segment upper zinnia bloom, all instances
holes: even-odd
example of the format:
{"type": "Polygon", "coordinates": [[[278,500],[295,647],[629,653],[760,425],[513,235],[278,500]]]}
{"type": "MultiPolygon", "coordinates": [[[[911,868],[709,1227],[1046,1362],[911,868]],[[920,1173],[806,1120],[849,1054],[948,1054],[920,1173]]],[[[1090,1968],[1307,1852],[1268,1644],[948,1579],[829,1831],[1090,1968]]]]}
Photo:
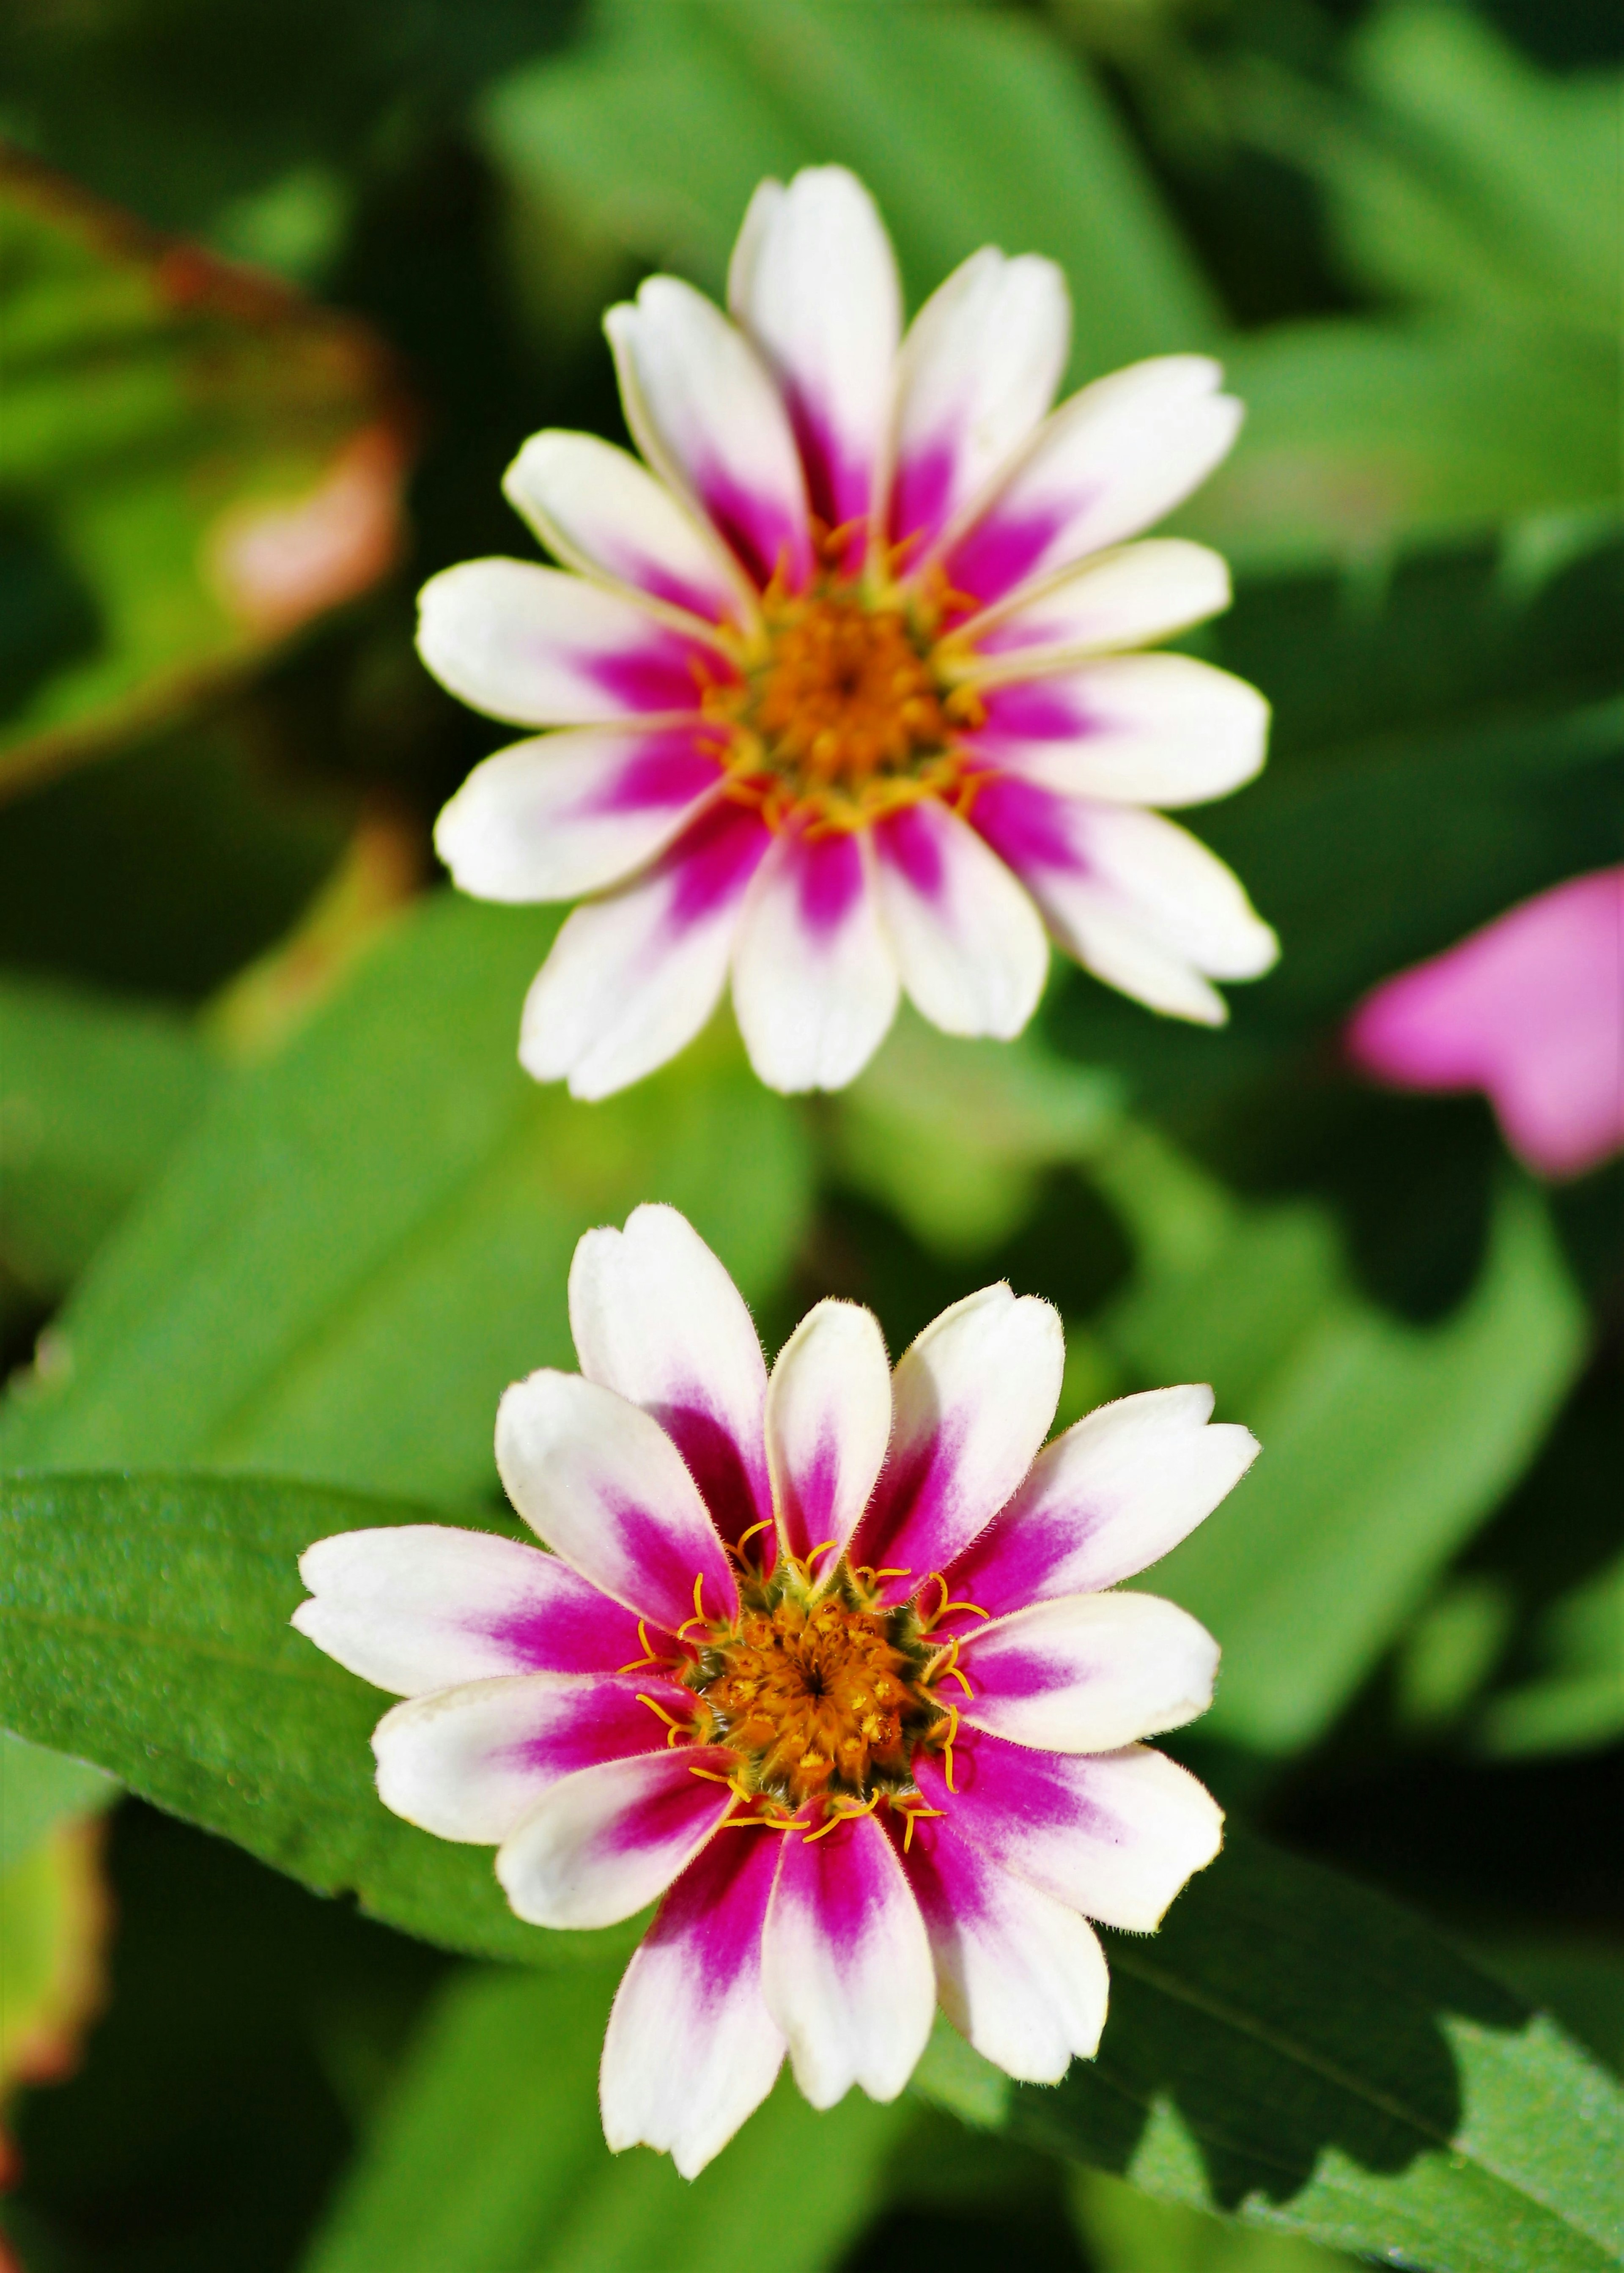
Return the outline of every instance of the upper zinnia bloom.
{"type": "Polygon", "coordinates": [[[1507,1144],[1536,1173],[1559,1179],[1582,1174],[1624,1148],[1624,867],[1575,878],[1521,904],[1443,953],[1382,983],[1364,1001],[1349,1024],[1348,1046],[1356,1063],[1394,1084],[1426,1091],[1483,1090],[1491,1099],[1507,1144]]]}
{"type": "Polygon", "coordinates": [[[1168,1388],[1103,1407],[1041,1451],[1061,1386],[1063,1332],[1051,1307],[996,1285],[949,1309],[891,1369],[874,1317],[836,1300],[811,1310],[768,1374],[748,1310],[719,1262],[674,1210],[648,1205],[578,1244],[568,1289],[580,1375],[541,1370],[507,1392],[497,1415],[496,1459],[510,1498],[554,1553],[477,1532],[423,1525],[340,1534],[307,1550],[297,1626],[342,1665],[409,1699],[385,1714],[374,1739],[384,1803],[438,1836],[498,1845],[497,1875],[519,1917],[552,1928],[606,1926],[664,1897],[616,1996],[603,2059],[601,2105],[609,2145],[665,2149],[691,2177],[767,2095],[787,2051],[806,2097],[826,2108],[855,2083],[880,2100],[899,2093],[923,2050],[937,1999],[972,2044],[1017,2078],[1051,2082],[1097,2045],[1107,2007],[1106,1962],[1087,1917],[1144,1932],[1220,1844],[1221,1812],[1199,1782],[1138,1739],[1192,1720],[1209,1702],[1218,1650],[1203,1627],[1166,1600],[1108,1590],[1159,1557],[1214,1509],[1257,1451],[1244,1428],[1208,1424],[1210,1390],[1168,1388]]]}
{"type": "Polygon", "coordinates": [[[895,257],[869,195],[848,172],[831,167],[762,184],[749,207],[729,272],[730,320],[686,282],[658,276],[606,318],[628,423],[647,464],[590,435],[545,431],[528,441],[505,477],[507,496],[565,568],[488,559],[443,572],[422,593],[420,653],[448,690],[499,719],[552,730],[483,763],[440,817],[436,846],[462,890],[500,902],[590,898],[568,919],[525,1005],[519,1054],[531,1074],[601,1098],[664,1063],[706,1023],[728,978],[748,1055],[762,1080],[785,1091],[844,1086],[879,1046],[903,989],[946,1032],[1011,1038],[1028,1021],[1046,976],[1049,934],[1097,976],[1160,1010],[1217,1024],[1227,1013],[1210,980],[1258,976],[1278,950],[1231,872],[1190,835],[1147,807],[1193,805],[1232,791],[1262,764],[1267,706],[1244,682],[1184,656],[1124,653],[1212,616],[1230,596],[1222,559],[1190,542],[1124,543],[1179,502],[1228,452],[1242,414],[1207,357],[1170,356],[1115,373],[1045,416],[1068,354],[1069,295],[1053,263],[984,248],[947,279],[902,337],[895,257]]]}

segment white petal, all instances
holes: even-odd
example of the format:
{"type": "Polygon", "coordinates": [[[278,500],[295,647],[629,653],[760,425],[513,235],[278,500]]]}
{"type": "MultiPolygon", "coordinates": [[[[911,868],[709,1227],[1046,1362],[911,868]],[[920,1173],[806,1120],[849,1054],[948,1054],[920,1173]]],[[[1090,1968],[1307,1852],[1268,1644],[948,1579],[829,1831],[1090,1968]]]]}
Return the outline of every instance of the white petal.
{"type": "Polygon", "coordinates": [[[611,578],[667,605],[680,607],[710,622],[740,622],[754,613],[744,579],[707,525],[631,454],[592,435],[550,429],[528,439],[503,478],[504,493],[545,544],[564,563],[587,574],[611,578]]]}
{"type": "Polygon", "coordinates": [[[497,1676],[522,1673],[610,1671],[646,1653],[639,1643],[635,1619],[556,1557],[509,1539],[447,1526],[409,1525],[359,1530],[317,1542],[300,1557],[300,1572],[312,1596],[293,1613],[293,1625],[345,1668],[381,1688],[408,1697],[497,1676]]]}
{"type": "Polygon", "coordinates": [[[786,2042],[766,2007],[760,1986],[762,1928],[778,1859],[774,1837],[749,1831],[714,1838],[673,1885],[617,1992],[604,2048],[600,2096],[605,2140],[613,2153],[641,2143],[670,2154],[680,2173],[691,2179],[718,2152],[769,2092],[783,2061],[786,2042]]]}
{"type": "Polygon", "coordinates": [[[618,1924],[658,1897],[713,1835],[734,1798],[724,1783],[695,1774],[697,1768],[725,1777],[733,1757],[714,1748],[684,1747],[588,1767],[552,1784],[507,1839],[496,1858],[497,1876],[515,1913],[526,1922],[554,1928],[587,1928],[618,1924]]]}
{"type": "Polygon", "coordinates": [[[506,1840],[551,1784],[589,1766],[666,1749],[668,1725],[635,1694],[640,1689],[658,1699],[674,1718],[684,1718],[692,1698],[665,1681],[643,1675],[621,1679],[538,1674],[481,1681],[409,1699],[384,1715],[373,1735],[380,1797],[395,1813],[443,1839],[493,1845],[506,1840]]]}
{"type": "Polygon", "coordinates": [[[733,949],[733,1006],[754,1069],[766,1084],[786,1093],[844,1087],[862,1069],[891,1025],[900,991],[895,960],[882,928],[863,835],[843,832],[816,838],[784,832],[778,836],[751,888],[733,949]]]}
{"type": "Polygon", "coordinates": [[[654,858],[691,821],[721,781],[714,758],[696,744],[692,726],[672,729],[586,729],[553,733],[503,750],[479,764],[438,817],[434,848],[461,889],[482,899],[518,904],[573,898],[617,881],[654,858]]]}
{"type": "Polygon", "coordinates": [[[1110,1594],[1056,1598],[980,1627],[963,1638],[960,1661],[974,1695],[960,1708],[966,1722],[1014,1743],[1061,1752],[1106,1752],[1152,1734],[1183,1726],[1208,1709],[1218,1662],[1218,1646],[1199,1623],[1174,1603],[1146,1594],[1110,1594]]]}
{"type": "Polygon", "coordinates": [[[577,1244],[568,1286],[571,1329],[583,1374],[651,1414],[680,1453],[719,1529],[730,1540],[772,1513],[763,1433],[767,1378],[763,1352],[748,1309],[723,1264],[674,1207],[645,1204],[632,1211],[623,1232],[608,1227],[587,1232],[577,1244]]]}
{"type": "Polygon", "coordinates": [[[789,1553],[803,1557],[831,1541],[843,1549],[868,1504],[884,1458],[891,1426],[891,1374],[881,1330],[871,1312],[848,1302],[828,1299],[809,1311],[780,1353],[771,1377],[766,1407],[767,1447],[783,1543],[789,1553]]]}
{"type": "Polygon", "coordinates": [[[630,1401],[579,1376],[543,1369],[506,1391],[498,1407],[496,1462],[508,1497],[544,1540],[603,1592],[673,1632],[699,1609],[710,1619],[734,1614],[737,1597],[726,1550],[685,1464],[657,1422],[630,1401]]]}
{"type": "Polygon", "coordinates": [[[1088,559],[955,628],[951,646],[978,679],[1046,667],[1059,656],[1139,647],[1171,636],[1223,611],[1231,600],[1228,565],[1218,552],[1183,539],[1148,539],[1088,559]]]}
{"type": "Polygon", "coordinates": [[[912,1595],[933,1572],[942,1572],[986,1525],[1020,1483],[1044,1439],[1057,1404],[1064,1361],[1064,1331],[1050,1304],[997,1284],[966,1299],[940,1315],[917,1339],[897,1366],[893,1385],[894,1423],[890,1456],[853,1551],[868,1565],[906,1572],[891,1590],[895,1600],[912,1595]]]}
{"type": "Polygon", "coordinates": [[[914,804],[880,824],[874,831],[881,911],[909,997],[926,1018],[948,1033],[1010,1039],[1023,1029],[1036,1006],[1047,971],[1048,950],[1041,921],[1023,887],[964,822],[932,799],[914,804]]]}
{"type": "Polygon", "coordinates": [[[1020,2082],[1059,2082],[1073,2056],[1093,2057],[1103,2028],[1109,1992],[1106,1961],[1096,1935],[1079,1914],[1020,1878],[955,1834],[951,1820],[919,1819],[903,1863],[926,1923],[936,1965],[939,1999],[949,2018],[976,2051],[1020,2082]]]}
{"type": "Polygon", "coordinates": [[[1082,390],[1053,415],[1005,478],[966,510],[962,525],[943,542],[941,563],[951,587],[989,605],[1096,551],[1114,545],[1160,519],[1203,480],[1229,449],[1241,422],[1241,405],[1218,392],[1221,367],[1205,356],[1175,355],[1130,366],[1082,390]]]}
{"type": "Polygon", "coordinates": [[[635,303],[611,308],[605,325],[614,352],[627,421],[650,464],[697,503],[756,581],[763,586],[780,568],[793,589],[803,584],[811,565],[808,510],[801,463],[786,411],[770,375],[752,347],[710,302],[680,280],[658,275],[643,282],[635,303]]]}
{"type": "Polygon", "coordinates": [[[900,290],[893,251],[868,190],[846,169],[831,166],[801,170],[786,187],[763,182],[751,202],[730,270],[728,303],[780,382],[800,445],[812,510],[831,529],[869,512],[873,476],[891,404],[894,365],[900,329],[900,290]]]}
{"type": "Polygon", "coordinates": [[[1085,808],[1080,843],[1085,860],[1132,919],[1208,977],[1234,979],[1253,979],[1270,969],[1279,956],[1274,931],[1257,916],[1233,871],[1187,830],[1154,813],[1099,804],[1085,808]]]}
{"type": "Polygon", "coordinates": [[[1227,795],[1257,775],[1264,761],[1269,719],[1269,705],[1248,682],[1192,658],[1173,654],[1110,657],[1079,668],[989,689],[986,724],[974,740],[987,757],[1062,795],[1154,806],[1184,806],[1227,795]]]}
{"type": "Polygon", "coordinates": [[[722,993],[744,892],[771,838],[755,812],[720,803],[706,810],[654,868],[612,895],[578,908],[568,917],[525,1001],[520,1044],[521,1063],[538,1081],[568,1077],[573,1096],[599,1099],[643,1077],[678,1053],[704,1026],[722,993]]]}
{"type": "Polygon", "coordinates": [[[677,619],[664,620],[642,604],[570,573],[498,557],[462,563],[432,577],[419,594],[418,650],[425,664],[448,691],[472,707],[504,721],[537,726],[613,723],[638,716],[695,712],[705,687],[732,675],[726,656],[677,619]]]}
{"type": "Polygon", "coordinates": [[[1229,1013],[1225,1001],[1190,964],[1125,912],[1109,895],[1084,885],[1048,879],[1033,886],[1057,940],[1097,979],[1161,1013],[1213,1026],[1225,1024],[1229,1013]]]}
{"type": "Polygon", "coordinates": [[[891,2101],[901,2092],[924,2050],[935,2007],[935,1984],[928,1939],[917,1905],[885,1833],[870,1814],[846,1821],[833,1832],[809,1838],[786,1835],[763,1934],[762,1984],[769,2010],[786,2037],[796,2082],[813,2107],[832,2107],[855,2082],[876,2101],[891,2101]]]}
{"type": "Polygon", "coordinates": [[[1198,1780],[1163,1755],[1137,1745],[1103,1755],[1070,1756],[1024,1747],[967,1730],[956,1745],[955,1791],[949,1793],[939,1757],[921,1752],[916,1761],[920,1787],[931,1804],[950,1811],[953,1831],[1064,1904],[1106,1924],[1133,1931],[1152,1932],[1188,1877],[1214,1859],[1222,1843],[1222,1813],[1198,1780]]]}
{"type": "Polygon", "coordinates": [[[1064,277],[1054,263],[1030,254],[1011,259],[986,246],[951,274],[920,311],[904,342],[900,366],[896,466],[891,506],[891,534],[896,542],[914,536],[926,543],[979,491],[1043,418],[1064,370],[1069,350],[1071,312],[1064,277]]]}
{"type": "Polygon", "coordinates": [[[1106,1588],[1155,1563],[1212,1512],[1249,1468],[1259,1447],[1249,1430],[1232,1423],[1212,1424],[1213,1391],[1192,1385],[1141,1392],[1099,1407],[1040,1453],[1026,1482],[991,1527],[976,1540],[949,1574],[951,1593],[997,1614],[1042,1600],[1106,1588]]]}

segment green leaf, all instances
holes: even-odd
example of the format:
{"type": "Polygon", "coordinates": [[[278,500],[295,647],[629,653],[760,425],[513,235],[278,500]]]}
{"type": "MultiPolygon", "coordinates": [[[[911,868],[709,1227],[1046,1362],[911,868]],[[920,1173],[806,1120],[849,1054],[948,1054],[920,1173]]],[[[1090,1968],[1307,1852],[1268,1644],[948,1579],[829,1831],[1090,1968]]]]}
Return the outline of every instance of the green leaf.
{"type": "Polygon", "coordinates": [[[1624,1557],[1597,1576],[1550,1604],[1541,1614],[1531,1639],[1533,1654],[1541,1669],[1532,1677],[1500,1691],[1486,1702],[1471,1732],[1478,1747],[1492,1757],[1517,1758],[1599,1749],[1624,1734],[1624,1557]]]}
{"type": "Polygon", "coordinates": [[[0,161],[0,381],[7,408],[0,439],[0,559],[5,566],[9,608],[0,621],[0,789],[52,769],[194,701],[323,609],[366,588],[392,563],[402,447],[386,414],[386,378],[378,351],[364,332],[199,251],[160,241],[12,155],[0,161]]]}
{"type": "Polygon", "coordinates": [[[1223,350],[1228,384],[1246,406],[1246,422],[1233,455],[1181,511],[1173,526],[1223,550],[1239,574],[1273,574],[1383,559],[1399,547],[1456,543],[1535,514],[1620,510],[1620,371],[1611,340],[1503,325],[1342,319],[1295,323],[1233,341],[1223,350]]]}
{"type": "Polygon", "coordinates": [[[303,2267],[309,2273],[752,2273],[769,2262],[774,2273],[809,2273],[837,2263],[875,2202],[882,2163],[909,2119],[906,2107],[878,2107],[854,2091],[831,2114],[815,2115],[786,2078],[741,2134],[691,2186],[661,2157],[610,2155],[601,2136],[595,2082],[613,1979],[595,1969],[548,1977],[469,1974],[448,1984],[426,2018],[388,2106],[303,2267]]]}
{"type": "Polygon", "coordinates": [[[1418,1329],[1376,1308],[1350,1278],[1331,1219],[1313,1204],[1244,1208],[1141,1130],[1098,1153],[1092,1172],[1132,1223],[1140,1250],[1139,1276],[1103,1329],[1147,1384],[1205,1378],[1214,1383],[1222,1414],[1252,1426],[1265,1451],[1234,1495],[1146,1580],[1200,1617],[1224,1646],[1219,1698],[1202,1728],[1267,1752],[1296,1750],[1319,1738],[1424,1598],[1438,1573],[1530,1461],[1584,1357],[1587,1323],[1540,1198],[1527,1184],[1507,1185],[1498,1203],[1487,1257],[1470,1296],[1440,1324],[1418,1329]]]}
{"type": "Polygon", "coordinates": [[[33,1850],[54,1827],[66,1818],[90,1813],[109,1804],[119,1789],[113,1780],[86,1762],[48,1751],[0,1729],[0,1873],[6,1871],[33,1850]]]}
{"type": "Polygon", "coordinates": [[[163,1164],[202,1106],[216,1070],[189,1024],[161,1007],[113,1002],[78,990],[12,978],[0,981],[0,1254],[9,1269],[39,1294],[57,1294],[78,1274],[123,1211],[163,1164]]]}
{"type": "Polygon", "coordinates": [[[32,1741],[93,1761],[153,1804],[227,1837],[321,1894],[353,1893],[366,1911],[407,1932],[458,1950],[546,1965],[630,1947],[635,1932],[559,1936],[522,1924],[509,1911],[494,1879],[491,1853],[432,1839],[387,1812],[373,1789],[369,1734],[390,1699],[333,1663],[288,1624],[304,1592],[297,1557],[314,1539],[365,1526],[433,1519],[432,1511],[309,1486],[242,1478],[14,1478],[0,1489],[0,1721],[32,1741]]]}
{"type": "Polygon", "coordinates": [[[548,228],[560,213],[627,256],[675,264],[715,292],[750,194],[762,177],[835,159],[853,168],[874,192],[894,235],[909,296],[916,302],[983,243],[1049,254],[1067,270],[1078,311],[1074,379],[1150,354],[1199,344],[1215,330],[1216,309],[1154,189],[1100,92],[1038,23],[976,6],[779,0],[768,10],[749,0],[600,0],[585,45],[503,81],[484,107],[486,148],[548,228]]]}
{"type": "Polygon", "coordinates": [[[540,1364],[574,1365],[564,1296],[569,1260],[581,1233],[655,1198],[681,1206],[755,1301],[772,1293],[786,1271],[805,1216],[809,1175],[801,1122],[792,1106],[756,1083],[730,1035],[719,1028],[658,1076],[603,1105],[583,1105],[528,1080],[515,1061],[519,1004],[557,925],[557,914],[488,907],[446,895],[422,904],[377,944],[283,1051],[223,1089],[170,1170],[136,1208],[76,1290],[54,1333],[50,1377],[29,1380],[0,1421],[0,1458],[18,1467],[206,1467],[290,1473],[443,1502],[485,1497],[492,1491],[492,1430],[500,1390],[540,1364]]]}
{"type": "Polygon", "coordinates": [[[1072,2173],[1071,2202],[1074,2218],[1096,2273],[1334,2273],[1350,2265],[1348,2258],[1297,2237],[1247,2226],[1154,2197],[1101,2171],[1078,2169],[1072,2173]]]}
{"type": "Polygon", "coordinates": [[[1187,1888],[1153,1940],[1109,1934],[1112,2007],[1097,2060],[1076,2063],[1058,2089],[1009,2089],[1004,2120],[1016,2137],[1124,2177],[1150,2194],[1336,2247],[1461,2273],[1588,2273],[1624,2262],[1624,2094],[1560,2029],[1460,1957],[1423,1923],[1384,1898],[1233,1831],[1223,1856],[1187,1888]]]}

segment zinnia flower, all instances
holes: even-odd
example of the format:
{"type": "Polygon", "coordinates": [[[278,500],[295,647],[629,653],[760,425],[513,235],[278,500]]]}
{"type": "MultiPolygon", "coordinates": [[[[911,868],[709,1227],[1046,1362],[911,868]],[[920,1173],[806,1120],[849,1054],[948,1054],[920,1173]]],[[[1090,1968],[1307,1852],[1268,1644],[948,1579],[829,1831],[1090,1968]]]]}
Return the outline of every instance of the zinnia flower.
{"type": "Polygon", "coordinates": [[[1138,1739],[1190,1721],[1209,1703],[1217,1646],[1187,1613],[1150,1594],[1105,1591],[1158,1557],[1212,1511],[1256,1452],[1244,1429],[1209,1425],[1210,1390],[1173,1387],[1105,1406],[1040,1452],[1061,1386],[1063,1331],[1051,1306],[995,1285],[944,1312],[891,1371],[876,1320],[859,1306],[827,1300],[808,1313],[768,1376],[748,1310],[720,1264],[673,1209],[647,1205],[578,1244],[568,1289],[580,1375],[542,1370],[507,1391],[497,1415],[496,1459],[509,1496],[553,1554],[488,1534],[425,1525],[347,1533],[307,1550],[297,1626],[343,1665],[408,1699],[384,1715],[374,1740],[383,1802],[440,1837],[497,1845],[496,1872],[517,1915],[547,1928],[608,1926],[664,1898],[617,1993],[602,2059],[602,2111],[609,2145],[665,2149],[690,2177],[715,2155],[770,2089],[787,2051],[805,2097],[827,2108],[855,2083],[880,2100],[898,2094],[923,2050],[937,1999],[973,2045],[1016,2077],[1049,2082],[1096,2048],[1108,2003],[1105,1958],[1086,1918],[1147,1931],[1220,1843],[1221,1812],[1199,1782],[1138,1739]]]}
{"type": "Polygon", "coordinates": [[[567,921],[525,1004],[519,1054],[530,1073],[598,1099],[664,1063],[706,1023],[728,978],[748,1055],[762,1080],[785,1091],[844,1086],[868,1060],[893,1017],[900,988],[944,1031],[1011,1038],[1026,1024],[1044,983],[1049,935],[1098,977],[1164,1012],[1218,1024],[1227,1010],[1209,979],[1253,978],[1274,962],[1277,943],[1222,862],[1152,807],[1192,805],[1232,791],[1262,764],[1267,707],[1250,686],[1190,657],[1123,652],[1207,618],[1229,602],[1222,559],[1187,541],[1124,542],[1177,504],[1227,453],[1242,414],[1206,356],[1170,356],[1116,372],[1045,416],[1068,354],[1069,296],[1053,263],[985,248],[951,275],[903,337],[892,248],[866,190],[831,167],[757,190],[731,262],[729,319],[686,282],[658,275],[606,318],[628,424],[648,464],[589,435],[546,431],[528,440],[505,477],[506,494],[564,569],[499,559],[462,563],[423,590],[420,653],[448,690],[499,719],[551,731],[480,765],[440,817],[436,845],[462,889],[497,902],[590,898],[567,921]]]}
{"type": "Polygon", "coordinates": [[[1583,1174],[1624,1149],[1624,867],[1575,878],[1522,903],[1440,955],[1383,982],[1359,1005],[1348,1026],[1348,1046],[1356,1064],[1395,1085],[1426,1091],[1482,1090],[1491,1098],[1508,1146],[1536,1172],[1558,1180],[1583,1174]]]}

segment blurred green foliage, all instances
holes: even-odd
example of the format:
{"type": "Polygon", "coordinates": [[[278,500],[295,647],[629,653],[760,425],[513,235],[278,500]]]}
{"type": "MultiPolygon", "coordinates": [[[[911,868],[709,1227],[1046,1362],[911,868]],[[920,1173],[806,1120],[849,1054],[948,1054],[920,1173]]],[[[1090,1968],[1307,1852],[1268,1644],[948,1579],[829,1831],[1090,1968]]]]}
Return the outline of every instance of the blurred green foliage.
{"type": "Polygon", "coordinates": [[[613,1969],[462,1969],[130,1800],[113,1819],[114,1992],[76,2079],[24,2095],[5,2226],[29,2273],[753,2266],[1308,2273],[1331,2244],[1444,2269],[1616,2264],[1603,2134],[1618,2046],[1624,1429],[1624,1164],[1542,1194],[1509,1167],[1481,1101],[1382,1097],[1349,1076],[1336,1036],[1363,989],[1542,887],[1624,856],[1619,202],[1624,40],[1604,6],[1426,0],[14,0],[0,36],[0,1328],[15,1375],[0,1421],[18,1549],[9,1557],[0,1839],[8,1864],[109,1795],[107,1774],[320,1888],[350,1887],[416,1935],[497,1955],[543,1939],[508,1918],[479,1853],[429,1843],[369,1800],[370,1691],[292,1649],[293,1552],[348,1490],[497,1524],[490,1419],[507,1379],[568,1355],[563,1276],[579,1230],[655,1197],[685,1206],[745,1285],[770,1346],[824,1292],[870,1301],[896,1347],[945,1303],[998,1275],[1059,1302],[1069,1335],[1062,1419],[1143,1382],[1207,1377],[1268,1447],[1257,1473],[1157,1577],[1226,1643],[1220,1705],[1178,1746],[1226,1797],[1238,1835],[1150,1944],[1117,1941],[1107,2056],[1053,2094],[1013,2093],[946,2037],[900,2105],[813,2117],[786,2087],[696,2188],[598,2143],[590,2079],[613,1969]],[[1286,951],[1220,1035],[1159,1022],[1066,971],[1019,1046],[953,1045],[907,1021],[847,1097],[793,1106],[753,1084],[725,1021],[665,1075],[601,1108],[531,1087],[512,1063],[516,1003],[556,919],[409,893],[436,806],[500,736],[427,682],[409,646],[415,584],[470,552],[528,550],[496,487],[517,442],[544,423],[621,433],[598,311],[656,262],[712,288],[756,179],[834,157],[868,179],[894,227],[911,298],[984,240],[1059,259],[1079,310],[1072,380],[1144,353],[1211,345],[1250,409],[1235,458],[1178,519],[1232,557],[1237,604],[1190,644],[1265,687],[1277,719],[1267,772],[1197,825],[1244,876],[1286,951]],[[1417,1902],[1569,2032],[1501,1991],[1357,1879],[1417,1902]],[[405,879],[370,902],[342,883],[381,829],[405,879]]]}

